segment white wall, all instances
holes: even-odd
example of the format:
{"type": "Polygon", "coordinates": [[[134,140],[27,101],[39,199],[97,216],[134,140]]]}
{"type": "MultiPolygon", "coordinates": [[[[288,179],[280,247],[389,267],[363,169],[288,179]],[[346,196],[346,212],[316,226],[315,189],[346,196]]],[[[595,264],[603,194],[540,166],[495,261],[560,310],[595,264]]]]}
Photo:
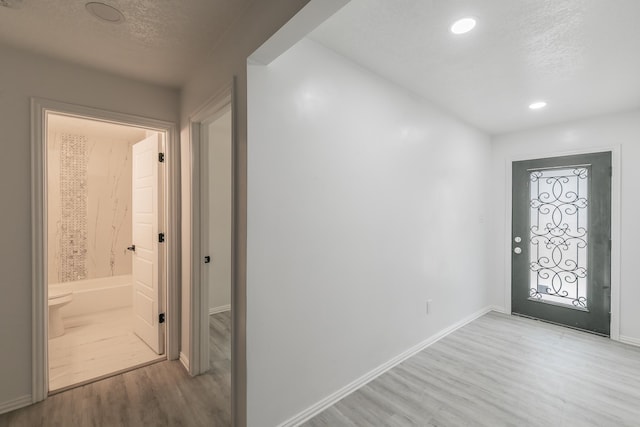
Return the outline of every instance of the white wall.
{"type": "Polygon", "coordinates": [[[84,255],[85,275],[79,279],[88,279],[132,274],[132,255],[126,248],[132,244],[131,189],[131,179],[132,167],[131,152],[133,144],[145,138],[146,131],[139,128],[52,114],[48,119],[48,147],[47,151],[48,177],[47,189],[48,193],[48,284],[63,282],[66,275],[62,270],[61,247],[64,233],[61,228],[62,220],[60,161],[61,142],[63,135],[73,135],[86,137],[86,211],[74,217],[84,222],[86,243],[82,245],[86,251],[84,255]]]}
{"type": "Polygon", "coordinates": [[[218,312],[229,306],[231,302],[231,289],[232,212],[231,208],[232,198],[232,170],[231,166],[232,158],[232,118],[230,110],[208,125],[208,162],[209,226],[208,253],[213,261],[206,267],[209,273],[209,309],[218,312]]]}
{"type": "MultiPolygon", "coordinates": [[[[621,238],[619,242],[613,242],[614,246],[619,244],[621,257],[620,270],[620,336],[640,343],[640,314],[637,309],[640,293],[635,266],[640,258],[640,249],[636,242],[640,237],[640,224],[637,220],[640,216],[640,192],[636,189],[640,179],[640,111],[593,118],[499,136],[493,139],[491,175],[491,186],[494,190],[492,201],[492,209],[495,213],[492,226],[492,245],[489,251],[493,255],[491,285],[491,303],[501,307],[507,307],[505,288],[510,283],[509,268],[505,256],[508,248],[505,224],[507,220],[507,169],[512,159],[537,158],[565,154],[580,151],[602,151],[603,148],[620,147],[621,157],[621,192],[620,196],[621,238]]],[[[551,110],[542,113],[553,114],[551,110]]]]}
{"type": "Polygon", "coordinates": [[[34,96],[175,122],[178,117],[178,91],[141,83],[0,46],[0,83],[0,126],[1,131],[0,141],[3,151],[0,161],[0,197],[3,201],[0,211],[0,308],[0,340],[2,347],[0,354],[0,405],[31,395],[31,303],[31,215],[30,116],[29,97],[34,96]]]}
{"type": "Polygon", "coordinates": [[[359,67],[310,40],[304,40],[268,66],[249,66],[247,305],[248,426],[271,426],[281,423],[378,366],[447,327],[487,306],[486,196],[490,149],[489,137],[434,108],[431,104],[359,67]],[[433,299],[430,315],[425,314],[426,299],[433,299]]]}

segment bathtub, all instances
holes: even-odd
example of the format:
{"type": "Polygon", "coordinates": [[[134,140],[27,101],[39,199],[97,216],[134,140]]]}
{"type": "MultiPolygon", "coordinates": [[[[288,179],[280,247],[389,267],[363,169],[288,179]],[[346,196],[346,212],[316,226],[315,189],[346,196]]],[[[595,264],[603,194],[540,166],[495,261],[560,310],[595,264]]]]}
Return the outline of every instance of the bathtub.
{"type": "Polygon", "coordinates": [[[66,282],[64,285],[69,286],[73,292],[73,300],[67,305],[61,308],[61,314],[63,318],[93,313],[101,311],[131,306],[133,293],[132,286],[132,275],[115,276],[66,282]]]}

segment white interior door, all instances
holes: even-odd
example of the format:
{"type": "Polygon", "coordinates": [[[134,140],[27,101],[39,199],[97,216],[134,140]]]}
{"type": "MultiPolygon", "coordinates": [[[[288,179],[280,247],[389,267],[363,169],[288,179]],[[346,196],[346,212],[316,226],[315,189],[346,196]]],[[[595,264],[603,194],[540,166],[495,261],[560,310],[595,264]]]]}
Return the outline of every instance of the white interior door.
{"type": "Polygon", "coordinates": [[[132,266],[133,272],[133,298],[134,332],[156,352],[160,354],[164,353],[164,329],[159,320],[162,298],[160,283],[159,231],[158,227],[159,219],[159,196],[160,180],[158,154],[161,148],[160,135],[156,134],[133,145],[132,198],[132,229],[134,249],[132,266]]]}

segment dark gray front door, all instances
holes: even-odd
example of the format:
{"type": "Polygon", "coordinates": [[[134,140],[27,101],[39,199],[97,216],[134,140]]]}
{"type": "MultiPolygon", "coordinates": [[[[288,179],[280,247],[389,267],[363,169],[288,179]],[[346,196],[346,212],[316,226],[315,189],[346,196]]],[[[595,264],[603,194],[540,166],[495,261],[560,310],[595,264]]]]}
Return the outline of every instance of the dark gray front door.
{"type": "Polygon", "coordinates": [[[512,312],[606,335],[610,333],[610,278],[611,152],[589,154],[513,162],[512,229],[511,244],[512,266],[512,312]]]}

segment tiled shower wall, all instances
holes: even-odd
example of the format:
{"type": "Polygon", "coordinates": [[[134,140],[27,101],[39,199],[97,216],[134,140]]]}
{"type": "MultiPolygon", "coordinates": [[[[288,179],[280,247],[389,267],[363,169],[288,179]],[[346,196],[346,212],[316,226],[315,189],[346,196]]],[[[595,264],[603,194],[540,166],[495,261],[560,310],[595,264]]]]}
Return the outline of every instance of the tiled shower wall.
{"type": "Polygon", "coordinates": [[[87,136],[66,134],[62,133],[59,138],[60,142],[59,178],[60,186],[60,217],[57,243],[59,256],[58,281],[63,282],[85,279],[87,275],[86,261],[87,251],[87,159],[87,136]]]}
{"type": "Polygon", "coordinates": [[[124,140],[103,134],[68,132],[50,127],[48,134],[48,268],[48,283],[54,283],[127,274],[131,274],[131,255],[125,248],[132,243],[131,220],[131,148],[134,143],[144,138],[144,132],[124,140]]]}

